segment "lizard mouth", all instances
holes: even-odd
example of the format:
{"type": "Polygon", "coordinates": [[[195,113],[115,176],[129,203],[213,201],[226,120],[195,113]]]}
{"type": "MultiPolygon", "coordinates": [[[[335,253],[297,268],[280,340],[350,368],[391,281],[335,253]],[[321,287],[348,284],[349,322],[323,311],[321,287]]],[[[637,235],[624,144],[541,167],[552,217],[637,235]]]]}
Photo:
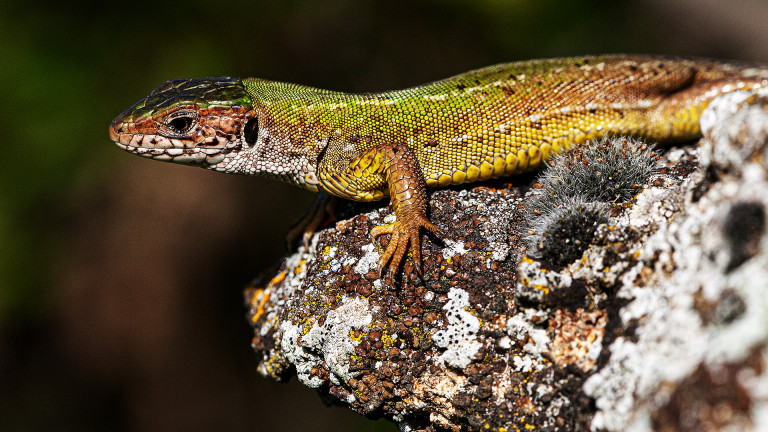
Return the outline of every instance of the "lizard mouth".
{"type": "Polygon", "coordinates": [[[119,133],[111,126],[110,131],[110,137],[118,147],[136,155],[158,160],[183,164],[209,166],[217,164],[223,160],[227,151],[221,148],[189,147],[189,143],[185,143],[181,140],[151,135],[119,133]]]}
{"type": "Polygon", "coordinates": [[[220,149],[181,148],[150,148],[126,144],[116,141],[116,144],[121,148],[136,155],[153,159],[178,163],[187,164],[213,165],[219,162],[224,158],[220,149]]]}

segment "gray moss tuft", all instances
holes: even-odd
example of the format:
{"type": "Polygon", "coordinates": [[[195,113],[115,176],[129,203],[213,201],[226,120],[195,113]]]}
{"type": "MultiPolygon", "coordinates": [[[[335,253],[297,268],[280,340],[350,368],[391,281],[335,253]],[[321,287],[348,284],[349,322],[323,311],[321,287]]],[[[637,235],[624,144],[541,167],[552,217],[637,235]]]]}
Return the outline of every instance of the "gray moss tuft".
{"type": "Polygon", "coordinates": [[[653,176],[657,169],[656,165],[658,157],[651,147],[644,143],[624,137],[605,138],[598,142],[587,142],[582,146],[556,156],[549,162],[549,166],[541,173],[537,186],[538,192],[531,198],[526,223],[528,253],[532,256],[560,266],[565,265],[579,258],[592,240],[597,226],[608,221],[607,212],[613,206],[627,202],[634,197],[653,176]]]}
{"type": "Polygon", "coordinates": [[[545,261],[558,265],[565,265],[580,258],[590,242],[598,226],[608,221],[606,214],[609,206],[602,202],[586,201],[580,196],[564,199],[560,206],[550,208],[537,217],[527,238],[532,255],[545,261]]]}

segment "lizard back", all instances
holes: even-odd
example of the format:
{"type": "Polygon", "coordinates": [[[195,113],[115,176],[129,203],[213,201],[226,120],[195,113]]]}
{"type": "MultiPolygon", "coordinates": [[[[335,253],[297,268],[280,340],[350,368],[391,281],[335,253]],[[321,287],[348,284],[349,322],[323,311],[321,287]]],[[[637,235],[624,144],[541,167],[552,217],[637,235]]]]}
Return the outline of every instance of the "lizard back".
{"type": "Polygon", "coordinates": [[[416,154],[428,187],[440,187],[511,175],[537,168],[550,153],[559,152],[590,139],[609,134],[630,134],[658,141],[686,140],[699,136],[698,117],[711,99],[721,93],[766,86],[768,70],[701,60],[635,56],[605,56],[531,61],[497,65],[469,72],[430,84],[399,91],[362,94],[343,93],[257,79],[244,79],[245,88],[260,113],[261,131],[272,139],[333,168],[344,169],[354,157],[382,143],[404,143],[416,154]]]}

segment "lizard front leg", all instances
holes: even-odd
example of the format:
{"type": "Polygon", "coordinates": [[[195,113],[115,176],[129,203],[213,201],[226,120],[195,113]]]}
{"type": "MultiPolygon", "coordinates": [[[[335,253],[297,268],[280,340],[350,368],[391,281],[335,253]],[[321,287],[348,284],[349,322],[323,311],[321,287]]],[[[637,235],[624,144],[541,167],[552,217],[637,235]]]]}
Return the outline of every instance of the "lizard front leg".
{"type": "Polygon", "coordinates": [[[418,272],[421,272],[420,230],[423,228],[442,237],[446,237],[444,233],[426,217],[428,200],[425,180],[418,161],[413,151],[405,145],[388,143],[376,146],[353,158],[341,173],[332,171],[333,163],[321,163],[320,176],[320,186],[332,194],[346,198],[363,201],[381,199],[386,192],[390,196],[396,218],[395,223],[375,227],[371,232],[374,239],[384,234],[392,234],[391,239],[379,261],[379,277],[389,262],[389,270],[395,273],[410,246],[414,263],[418,272]]]}

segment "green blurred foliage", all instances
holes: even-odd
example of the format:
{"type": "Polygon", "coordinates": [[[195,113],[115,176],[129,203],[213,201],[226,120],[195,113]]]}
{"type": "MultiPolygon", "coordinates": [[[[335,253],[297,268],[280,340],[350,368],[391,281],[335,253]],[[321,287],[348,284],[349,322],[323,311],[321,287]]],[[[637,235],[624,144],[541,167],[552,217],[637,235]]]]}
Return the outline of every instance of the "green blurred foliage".
{"type": "MultiPolygon", "coordinates": [[[[11,348],[3,340],[26,337],[22,330],[44,323],[57,311],[59,297],[57,276],[70,253],[66,236],[105,188],[122,182],[114,173],[141,160],[125,155],[108,142],[107,127],[113,117],[159,84],[171,78],[219,75],[256,76],[348,91],[373,91],[414,85],[489,64],[532,58],[612,52],[650,52],[744,57],[755,56],[713,29],[699,28],[695,34],[680,34],[676,22],[686,23],[688,17],[665,14],[658,1],[558,0],[388,0],[217,2],[198,0],[175,2],[133,0],[129,2],[37,1],[6,0],[0,3],[0,140],[4,165],[0,173],[0,357],[11,348]],[[696,45],[695,40],[718,40],[720,44],[696,45]]],[[[105,423],[131,422],[119,408],[108,408],[119,411],[105,423]]],[[[43,396],[44,389],[33,390],[45,404],[57,399],[57,395],[43,396]]],[[[239,274],[257,273],[265,263],[256,263],[239,274]]],[[[276,243],[269,256],[279,257],[282,245],[276,243]]],[[[86,406],[71,406],[72,411],[85,415],[86,406]]],[[[22,413],[34,411],[32,407],[20,407],[22,413]]]]}

